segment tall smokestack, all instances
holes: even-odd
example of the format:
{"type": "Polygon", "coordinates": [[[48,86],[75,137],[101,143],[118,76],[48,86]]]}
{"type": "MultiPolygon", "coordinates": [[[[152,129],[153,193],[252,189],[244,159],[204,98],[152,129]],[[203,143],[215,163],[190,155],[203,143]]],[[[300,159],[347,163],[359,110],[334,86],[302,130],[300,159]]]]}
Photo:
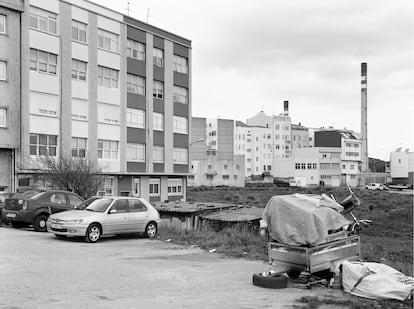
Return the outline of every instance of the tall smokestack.
{"type": "Polygon", "coordinates": [[[361,63],[361,127],[362,149],[361,155],[362,163],[361,169],[363,172],[369,170],[368,161],[368,154],[367,131],[367,63],[361,63]]]}
{"type": "Polygon", "coordinates": [[[288,116],[289,114],[289,101],[284,101],[284,116],[288,116]]]}

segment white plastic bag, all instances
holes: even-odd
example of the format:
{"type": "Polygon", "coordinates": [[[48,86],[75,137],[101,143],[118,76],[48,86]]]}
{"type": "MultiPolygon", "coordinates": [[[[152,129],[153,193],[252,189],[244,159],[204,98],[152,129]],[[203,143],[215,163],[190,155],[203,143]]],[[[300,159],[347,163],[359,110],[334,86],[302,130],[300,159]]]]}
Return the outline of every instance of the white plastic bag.
{"type": "Polygon", "coordinates": [[[354,295],[374,299],[396,299],[402,301],[408,298],[414,289],[414,278],[407,276],[391,267],[380,263],[364,262],[355,262],[345,261],[342,265],[342,283],[344,292],[354,295]]]}

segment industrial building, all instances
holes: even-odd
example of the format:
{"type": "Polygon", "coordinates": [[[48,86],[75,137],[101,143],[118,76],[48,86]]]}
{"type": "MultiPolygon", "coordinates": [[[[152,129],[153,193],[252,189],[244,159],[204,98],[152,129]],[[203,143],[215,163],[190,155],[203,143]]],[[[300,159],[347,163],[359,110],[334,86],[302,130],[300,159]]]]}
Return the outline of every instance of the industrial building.
{"type": "Polygon", "coordinates": [[[390,152],[390,175],[392,183],[397,184],[409,185],[413,185],[414,165],[414,152],[410,152],[408,148],[406,151],[401,151],[401,149],[397,149],[397,151],[390,152]]]}
{"type": "Polygon", "coordinates": [[[153,201],[185,199],[186,177],[189,172],[189,130],[191,123],[191,41],[182,37],[85,0],[31,0],[27,1],[0,1],[0,133],[0,168],[11,172],[0,180],[4,191],[21,190],[36,186],[36,175],[42,172],[35,169],[36,158],[46,153],[57,157],[62,154],[69,154],[73,156],[95,158],[101,167],[105,176],[105,185],[99,195],[138,195],[153,201]]]}

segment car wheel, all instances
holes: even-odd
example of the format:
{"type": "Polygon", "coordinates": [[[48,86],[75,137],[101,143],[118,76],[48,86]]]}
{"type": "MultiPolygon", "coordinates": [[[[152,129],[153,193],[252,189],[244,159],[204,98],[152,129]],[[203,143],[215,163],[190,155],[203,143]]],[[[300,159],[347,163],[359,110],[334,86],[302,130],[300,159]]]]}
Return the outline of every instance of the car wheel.
{"type": "Polygon", "coordinates": [[[284,275],[269,276],[265,277],[261,274],[259,273],[257,274],[253,274],[253,279],[252,277],[253,285],[261,287],[266,288],[278,289],[287,288],[288,280],[288,278],[284,275]]]}
{"type": "Polygon", "coordinates": [[[86,242],[93,243],[97,242],[99,239],[101,235],[101,229],[99,225],[95,223],[92,223],[88,228],[86,232],[85,238],[86,242]]]}
{"type": "Polygon", "coordinates": [[[152,238],[156,236],[157,232],[157,224],[154,222],[149,222],[146,227],[144,233],[145,237],[150,238],[152,238]]]}
{"type": "Polygon", "coordinates": [[[46,215],[39,215],[35,220],[33,224],[34,230],[37,232],[46,232],[47,230],[46,222],[48,218],[46,215]]]}

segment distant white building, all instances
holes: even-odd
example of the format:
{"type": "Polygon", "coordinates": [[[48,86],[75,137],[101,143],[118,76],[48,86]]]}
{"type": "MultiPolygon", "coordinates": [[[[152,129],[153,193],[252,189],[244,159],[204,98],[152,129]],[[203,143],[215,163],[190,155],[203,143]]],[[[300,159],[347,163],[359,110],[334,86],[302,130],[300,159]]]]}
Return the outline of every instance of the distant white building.
{"type": "Polygon", "coordinates": [[[414,162],[414,152],[409,152],[408,150],[404,152],[399,151],[395,151],[390,153],[390,174],[393,183],[408,184],[413,184],[414,162]]]}
{"type": "Polygon", "coordinates": [[[340,165],[341,159],[341,148],[337,147],[314,147],[310,148],[292,149],[292,157],[281,159],[275,159],[275,175],[284,178],[291,178],[299,186],[315,186],[320,185],[325,186],[336,187],[340,186],[341,169],[340,165]]]}

